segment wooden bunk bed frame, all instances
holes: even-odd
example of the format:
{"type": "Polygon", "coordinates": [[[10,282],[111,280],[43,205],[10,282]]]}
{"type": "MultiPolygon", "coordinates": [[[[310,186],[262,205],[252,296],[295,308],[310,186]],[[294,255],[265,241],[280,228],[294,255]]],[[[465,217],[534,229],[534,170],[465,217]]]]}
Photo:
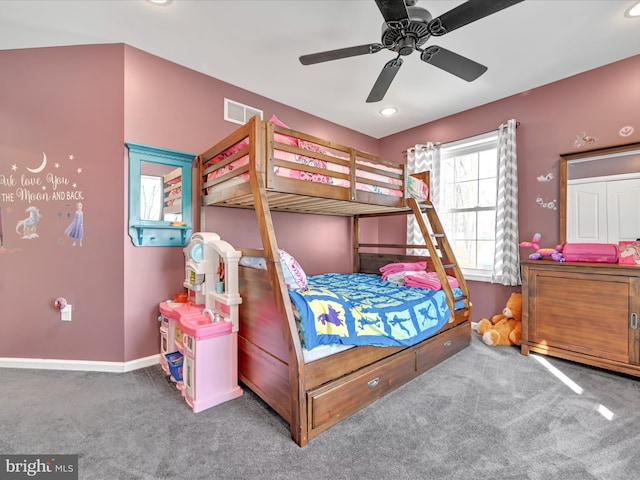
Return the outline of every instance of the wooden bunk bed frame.
{"type": "Polygon", "coordinates": [[[182,168],[178,167],[167,174],[163,176],[163,211],[162,220],[166,219],[168,214],[182,214],[182,168]],[[178,178],[178,182],[174,181],[178,178]]]}
{"type": "MultiPolygon", "coordinates": [[[[357,178],[356,161],[363,159],[369,164],[400,166],[370,154],[254,118],[198,157],[201,207],[214,206],[255,209],[263,250],[239,248],[244,255],[259,256],[266,258],[267,270],[239,267],[239,286],[241,298],[238,355],[239,379],[280,415],[290,426],[292,439],[302,447],[312,438],[468,346],[471,340],[471,307],[467,286],[430,201],[418,202],[407,195],[407,172],[401,164],[402,198],[356,190],[356,181],[384,186],[380,182],[357,178]],[[426,246],[402,244],[360,244],[358,232],[360,219],[371,216],[415,214],[429,252],[428,270],[437,271],[452,315],[447,324],[435,335],[411,347],[358,346],[305,364],[297,327],[283,274],[271,215],[271,211],[350,216],[354,222],[353,256],[355,272],[379,274],[380,266],[394,262],[420,261],[427,258],[405,254],[407,249],[426,246]],[[349,166],[350,187],[346,188],[277,176],[272,173],[274,165],[287,165],[274,155],[274,149],[344,163],[349,166]],[[281,142],[282,135],[315,144],[351,159],[343,161],[281,142]],[[209,181],[210,172],[233,162],[244,155],[249,155],[249,164],[209,181]],[[445,275],[457,277],[463,295],[455,299],[445,275]],[[218,155],[242,141],[249,145],[220,161],[218,155]],[[250,181],[226,187],[224,182],[246,172],[250,181]],[[217,185],[219,190],[209,193],[209,188],[217,185]],[[454,311],[455,302],[465,305],[454,311]],[[397,254],[379,253],[398,250],[397,254]]],[[[314,167],[296,164],[290,167],[313,173],[326,173],[314,167]]],[[[360,163],[357,170],[376,170],[360,163]]],[[[416,176],[428,182],[428,172],[416,176]]]]}

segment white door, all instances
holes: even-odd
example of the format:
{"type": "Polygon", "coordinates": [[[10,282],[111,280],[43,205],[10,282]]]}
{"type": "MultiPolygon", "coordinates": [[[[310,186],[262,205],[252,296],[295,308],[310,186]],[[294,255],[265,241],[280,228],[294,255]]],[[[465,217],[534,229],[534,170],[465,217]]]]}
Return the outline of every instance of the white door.
{"type": "Polygon", "coordinates": [[[629,179],[607,182],[607,203],[608,225],[608,243],[616,243],[620,240],[635,240],[640,238],[640,179],[629,179]]]}
{"type": "Polygon", "coordinates": [[[607,193],[606,182],[595,182],[591,183],[576,183],[567,185],[567,243],[607,243],[607,193]]]}

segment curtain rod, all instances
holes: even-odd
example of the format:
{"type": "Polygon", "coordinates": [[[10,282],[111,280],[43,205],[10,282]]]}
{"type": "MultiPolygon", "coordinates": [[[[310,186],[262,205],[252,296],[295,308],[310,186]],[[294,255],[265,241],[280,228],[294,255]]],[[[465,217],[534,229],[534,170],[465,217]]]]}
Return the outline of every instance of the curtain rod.
{"type": "MultiPolygon", "coordinates": [[[[496,128],[488,131],[472,135],[451,141],[452,142],[431,142],[437,145],[441,145],[443,143],[449,143],[461,141],[478,136],[484,135],[495,131],[506,124],[507,123],[503,123],[496,128]]],[[[405,156],[408,152],[415,151],[415,147],[412,147],[408,149],[401,152],[405,156]]],[[[516,128],[518,128],[521,122],[517,121],[516,122],[516,128]]],[[[426,145],[420,145],[423,147],[426,145]]]]}

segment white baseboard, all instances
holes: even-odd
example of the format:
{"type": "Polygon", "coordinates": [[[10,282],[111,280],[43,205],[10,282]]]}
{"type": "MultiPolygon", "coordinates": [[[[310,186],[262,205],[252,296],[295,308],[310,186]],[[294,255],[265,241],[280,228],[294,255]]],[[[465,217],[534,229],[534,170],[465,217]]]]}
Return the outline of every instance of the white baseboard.
{"type": "Polygon", "coordinates": [[[160,356],[158,354],[126,362],[87,361],[77,360],[49,359],[15,358],[0,357],[0,368],[44,369],[49,370],[93,371],[98,372],[123,373],[155,365],[159,363],[160,356]]]}

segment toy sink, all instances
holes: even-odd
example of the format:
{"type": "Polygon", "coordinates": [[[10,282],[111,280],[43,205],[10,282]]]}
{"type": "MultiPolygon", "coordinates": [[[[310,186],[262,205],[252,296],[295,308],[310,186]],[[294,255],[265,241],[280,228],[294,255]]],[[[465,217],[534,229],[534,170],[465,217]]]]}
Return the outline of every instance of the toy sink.
{"type": "Polygon", "coordinates": [[[231,332],[232,326],[231,322],[221,321],[213,322],[209,314],[198,314],[200,315],[181,316],[180,323],[183,332],[197,339],[212,337],[227,334],[231,332]]]}
{"type": "Polygon", "coordinates": [[[204,305],[200,305],[191,303],[163,302],[159,306],[160,311],[163,315],[176,320],[184,316],[201,315],[204,305]]]}

